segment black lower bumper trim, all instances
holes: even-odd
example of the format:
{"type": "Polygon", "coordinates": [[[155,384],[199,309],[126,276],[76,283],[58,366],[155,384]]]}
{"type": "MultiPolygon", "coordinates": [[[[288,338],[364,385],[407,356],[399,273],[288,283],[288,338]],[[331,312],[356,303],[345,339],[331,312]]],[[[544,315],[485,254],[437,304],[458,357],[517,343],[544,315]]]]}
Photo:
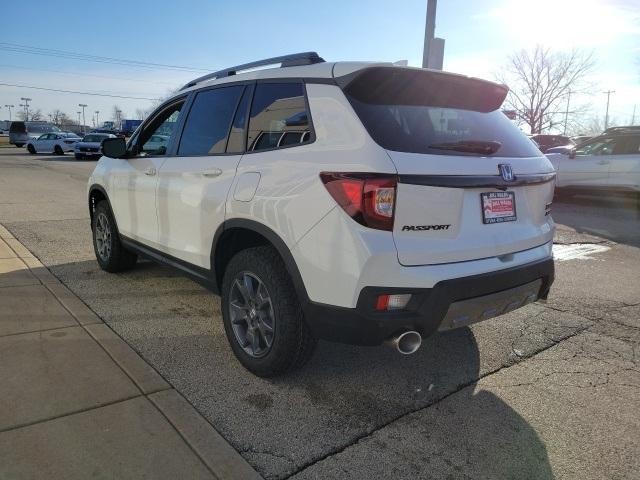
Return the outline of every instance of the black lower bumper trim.
{"type": "Polygon", "coordinates": [[[366,287],[361,291],[356,308],[347,308],[309,302],[304,307],[305,317],[309,326],[319,338],[337,342],[361,345],[378,345],[393,335],[405,330],[416,330],[426,337],[437,331],[451,304],[455,302],[492,294],[530,283],[538,279],[542,280],[538,297],[546,298],[554,279],[554,263],[552,257],[542,260],[519,266],[492,272],[438,282],[433,288],[416,289],[391,287],[366,287]],[[378,312],[374,310],[375,300],[379,294],[412,293],[412,298],[404,311],[390,312],[378,312]]]}

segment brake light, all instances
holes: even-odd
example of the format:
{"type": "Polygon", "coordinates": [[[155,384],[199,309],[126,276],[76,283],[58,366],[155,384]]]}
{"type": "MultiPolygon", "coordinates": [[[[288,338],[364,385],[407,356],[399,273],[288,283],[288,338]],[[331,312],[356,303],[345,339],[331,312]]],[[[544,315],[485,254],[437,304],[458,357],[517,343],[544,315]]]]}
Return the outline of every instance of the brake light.
{"type": "Polygon", "coordinates": [[[321,172],[320,177],[330,194],[347,214],[359,223],[370,228],[391,231],[393,227],[397,179],[396,175],[378,174],[321,172]]]}

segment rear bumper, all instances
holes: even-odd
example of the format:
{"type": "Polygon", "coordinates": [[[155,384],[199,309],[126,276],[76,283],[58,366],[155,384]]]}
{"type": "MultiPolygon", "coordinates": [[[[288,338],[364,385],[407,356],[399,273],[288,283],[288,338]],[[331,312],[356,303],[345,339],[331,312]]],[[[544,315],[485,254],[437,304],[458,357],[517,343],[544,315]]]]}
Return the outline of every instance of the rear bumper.
{"type": "MultiPolygon", "coordinates": [[[[536,286],[538,298],[546,298],[554,279],[554,264],[552,256],[540,260],[510,268],[481,274],[441,281],[429,288],[367,287],[362,289],[355,308],[345,308],[312,302],[308,302],[304,307],[305,317],[310,327],[318,337],[326,340],[359,345],[378,345],[393,335],[406,330],[416,330],[424,336],[428,336],[440,329],[447,329],[467,325],[479,319],[470,319],[466,321],[451,323],[451,314],[447,316],[450,306],[455,303],[471,299],[478,299],[481,305],[485,299],[480,298],[496,294],[494,298],[505,297],[500,293],[529,284],[536,286]],[[411,293],[412,297],[405,311],[389,312],[376,312],[374,308],[376,296],[383,293],[389,294],[411,293]]],[[[524,301],[521,305],[511,305],[491,316],[496,316],[524,305],[524,301]]]]}

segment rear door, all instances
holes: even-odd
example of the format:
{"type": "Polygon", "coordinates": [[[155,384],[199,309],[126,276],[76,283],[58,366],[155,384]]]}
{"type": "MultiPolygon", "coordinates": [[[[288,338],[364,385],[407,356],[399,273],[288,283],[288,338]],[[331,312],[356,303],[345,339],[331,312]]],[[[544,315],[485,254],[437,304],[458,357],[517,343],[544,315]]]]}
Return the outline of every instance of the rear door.
{"type": "Polygon", "coordinates": [[[159,242],[162,250],[173,256],[203,268],[209,268],[213,237],[218,227],[224,220],[226,199],[235,175],[237,166],[244,150],[245,127],[251,87],[243,85],[233,85],[214,88],[197,92],[190,107],[184,126],[176,156],[167,159],[161,168],[158,189],[159,242]]]}
{"type": "Polygon", "coordinates": [[[552,240],[553,223],[547,212],[553,195],[553,167],[531,142],[499,109],[507,92],[505,87],[461,76],[410,69],[395,69],[378,67],[369,69],[345,87],[345,93],[373,139],[386,150],[396,167],[399,176],[393,233],[400,263],[404,265],[422,265],[464,261],[499,256],[536,247],[552,240]]]}
{"type": "Polygon", "coordinates": [[[563,155],[559,157],[558,168],[558,187],[606,187],[609,183],[609,175],[612,159],[622,146],[622,143],[614,137],[598,137],[598,138],[584,144],[571,155],[563,155]]]}
{"type": "Polygon", "coordinates": [[[616,153],[611,158],[609,177],[609,185],[614,188],[640,190],[640,135],[629,135],[620,138],[624,139],[616,153]]]}

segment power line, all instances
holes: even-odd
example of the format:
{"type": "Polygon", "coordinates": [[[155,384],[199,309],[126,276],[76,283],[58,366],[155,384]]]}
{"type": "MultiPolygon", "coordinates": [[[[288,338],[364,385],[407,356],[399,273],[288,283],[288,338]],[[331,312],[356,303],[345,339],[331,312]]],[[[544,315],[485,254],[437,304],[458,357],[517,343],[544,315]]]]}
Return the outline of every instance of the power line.
{"type": "Polygon", "coordinates": [[[84,95],[107,97],[113,98],[132,99],[154,101],[159,100],[159,98],[138,97],[112,94],[98,93],[77,91],[57,89],[25,85],[17,84],[4,83],[0,83],[0,86],[16,87],[56,92],[63,93],[79,94],[84,95]]]}
{"type": "Polygon", "coordinates": [[[4,42],[0,42],[0,50],[12,52],[71,59],[101,63],[115,64],[145,68],[158,69],[163,69],[198,72],[209,72],[215,69],[201,68],[177,65],[165,64],[112,57],[106,57],[62,50],[51,49],[4,42]]]}
{"type": "MultiPolygon", "coordinates": [[[[177,83],[151,81],[143,79],[138,79],[123,77],[108,76],[76,72],[67,72],[58,70],[37,68],[8,64],[0,64],[0,67],[14,68],[27,70],[47,72],[76,76],[83,76],[115,80],[130,81],[155,84],[176,87],[177,83]]],[[[180,82],[181,85],[184,82],[180,82]]]]}

